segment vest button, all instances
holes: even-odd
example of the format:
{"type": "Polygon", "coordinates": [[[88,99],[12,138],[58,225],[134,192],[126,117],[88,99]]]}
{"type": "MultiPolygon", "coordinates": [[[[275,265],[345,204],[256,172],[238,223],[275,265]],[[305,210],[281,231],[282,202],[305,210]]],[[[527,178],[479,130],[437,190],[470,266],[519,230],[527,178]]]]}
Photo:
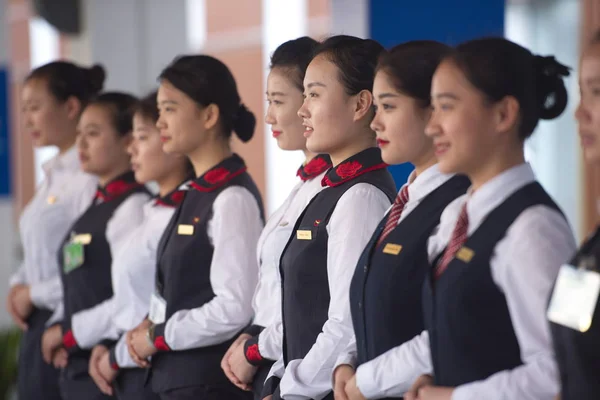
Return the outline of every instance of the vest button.
{"type": "Polygon", "coordinates": [[[364,272],[366,273],[368,269],[368,266],[366,265],[364,265],[364,272]]]}
{"type": "Polygon", "coordinates": [[[359,309],[362,309],[362,302],[359,302],[358,305],[359,309]]]}

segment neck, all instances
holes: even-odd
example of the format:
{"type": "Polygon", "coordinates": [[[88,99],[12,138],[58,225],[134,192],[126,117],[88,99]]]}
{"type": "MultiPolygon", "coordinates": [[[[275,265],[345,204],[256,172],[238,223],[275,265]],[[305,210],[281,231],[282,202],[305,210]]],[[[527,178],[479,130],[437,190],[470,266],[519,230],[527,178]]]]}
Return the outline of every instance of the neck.
{"type": "Polygon", "coordinates": [[[438,162],[433,151],[431,151],[424,157],[422,157],[422,160],[417,161],[412,164],[415,166],[415,176],[418,176],[423,172],[429,168],[433,166],[438,162]]]}
{"type": "Polygon", "coordinates": [[[305,160],[304,165],[308,164],[315,156],[316,158],[317,153],[310,152],[308,149],[303,149],[303,153],[305,157],[305,160]]]}
{"type": "Polygon", "coordinates": [[[506,152],[498,152],[499,156],[497,157],[492,156],[487,158],[489,161],[484,165],[480,165],[475,168],[474,167],[472,172],[466,172],[466,174],[471,180],[473,190],[477,190],[487,182],[509,169],[524,163],[525,161],[522,145],[517,151],[514,150],[506,152]]]}
{"type": "Polygon", "coordinates": [[[73,140],[68,140],[63,143],[57,145],[59,151],[59,155],[62,155],[69,151],[75,144],[75,138],[71,139],[73,140]]]}
{"type": "Polygon", "coordinates": [[[180,169],[175,171],[160,179],[156,179],[159,189],[159,196],[163,197],[168,194],[175,190],[186,178],[186,173],[184,169],[180,169]]]}
{"type": "Polygon", "coordinates": [[[365,131],[358,135],[357,138],[361,138],[353,142],[338,150],[333,151],[329,153],[333,166],[337,166],[338,165],[345,160],[369,148],[376,146],[375,138],[371,131],[367,132],[365,131]]]}
{"type": "Polygon", "coordinates": [[[219,143],[209,146],[201,146],[191,153],[186,155],[190,160],[194,168],[195,173],[197,178],[201,176],[210,169],[232,155],[228,142],[223,141],[219,143]]]}
{"type": "Polygon", "coordinates": [[[113,180],[119,176],[129,171],[131,169],[130,168],[129,164],[116,168],[113,168],[111,171],[104,174],[98,176],[99,179],[98,182],[101,187],[104,187],[113,180]]]}

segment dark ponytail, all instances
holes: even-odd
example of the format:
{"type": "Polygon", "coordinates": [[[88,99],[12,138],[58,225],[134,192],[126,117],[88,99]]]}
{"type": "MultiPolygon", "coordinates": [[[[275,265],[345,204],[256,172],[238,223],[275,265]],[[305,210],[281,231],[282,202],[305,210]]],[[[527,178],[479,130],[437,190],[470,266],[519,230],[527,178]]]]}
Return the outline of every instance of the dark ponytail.
{"type": "Polygon", "coordinates": [[[133,128],[133,118],[138,102],[137,98],[127,93],[119,92],[106,92],[99,95],[93,100],[89,104],[88,106],[97,105],[104,107],[110,112],[112,119],[112,124],[120,137],[124,137],[131,133],[133,128]]]}
{"type": "Polygon", "coordinates": [[[514,97],[520,105],[520,120],[518,132],[521,139],[526,139],[533,133],[540,119],[552,119],[558,117],[566,108],[568,97],[563,78],[569,75],[569,68],[556,61],[554,57],[547,57],[535,56],[527,49],[517,44],[502,38],[486,38],[466,42],[458,46],[449,59],[457,65],[472,85],[482,92],[492,102],[497,102],[508,96],[514,97]]]}
{"type": "Polygon", "coordinates": [[[256,125],[256,119],[253,113],[242,104],[234,77],[226,65],[214,57],[203,55],[187,55],[176,58],[160,75],[158,79],[166,81],[195,101],[200,107],[206,107],[211,104],[215,104],[219,109],[220,116],[219,121],[221,129],[224,135],[229,138],[233,130],[243,142],[248,142],[253,136],[256,125]]]}
{"type": "Polygon", "coordinates": [[[27,76],[25,81],[35,80],[39,79],[45,81],[51,94],[60,102],[64,102],[71,97],[77,98],[81,104],[83,109],[103,88],[106,76],[104,68],[101,65],[97,64],[89,68],[80,67],[70,62],[62,61],[56,61],[44,65],[35,69],[27,76]]]}

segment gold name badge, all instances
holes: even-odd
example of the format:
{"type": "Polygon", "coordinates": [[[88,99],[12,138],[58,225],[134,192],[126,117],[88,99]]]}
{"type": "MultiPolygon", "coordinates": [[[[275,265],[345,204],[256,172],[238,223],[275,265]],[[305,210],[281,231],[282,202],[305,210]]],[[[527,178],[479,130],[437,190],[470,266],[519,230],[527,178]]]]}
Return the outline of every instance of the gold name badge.
{"type": "Polygon", "coordinates": [[[308,230],[297,230],[297,239],[300,240],[312,240],[312,231],[308,230]]]}
{"type": "Polygon", "coordinates": [[[398,255],[401,251],[403,247],[402,245],[395,244],[391,243],[387,243],[383,250],[383,253],[393,255],[398,255]]]}
{"type": "Polygon", "coordinates": [[[456,254],[456,258],[466,263],[469,263],[475,254],[475,252],[471,249],[467,247],[461,247],[456,254]]]}
{"type": "Polygon", "coordinates": [[[194,233],[194,226],[192,225],[187,225],[181,224],[179,225],[178,226],[178,234],[181,235],[193,235],[194,233]]]}
{"type": "Polygon", "coordinates": [[[86,245],[90,244],[92,239],[92,235],[90,234],[77,234],[79,235],[75,235],[72,239],[72,243],[86,245]]]}
{"type": "Polygon", "coordinates": [[[51,205],[55,203],[56,203],[57,199],[57,197],[52,195],[48,196],[47,200],[47,204],[51,205]]]}

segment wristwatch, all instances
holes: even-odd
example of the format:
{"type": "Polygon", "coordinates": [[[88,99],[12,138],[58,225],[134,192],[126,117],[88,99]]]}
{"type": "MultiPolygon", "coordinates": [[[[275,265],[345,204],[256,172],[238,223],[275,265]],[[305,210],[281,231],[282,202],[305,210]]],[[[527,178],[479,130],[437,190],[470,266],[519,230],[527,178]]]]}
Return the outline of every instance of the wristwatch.
{"type": "Polygon", "coordinates": [[[149,345],[154,348],[155,334],[155,329],[156,325],[155,324],[151,324],[148,329],[146,333],[146,337],[149,345]]]}

